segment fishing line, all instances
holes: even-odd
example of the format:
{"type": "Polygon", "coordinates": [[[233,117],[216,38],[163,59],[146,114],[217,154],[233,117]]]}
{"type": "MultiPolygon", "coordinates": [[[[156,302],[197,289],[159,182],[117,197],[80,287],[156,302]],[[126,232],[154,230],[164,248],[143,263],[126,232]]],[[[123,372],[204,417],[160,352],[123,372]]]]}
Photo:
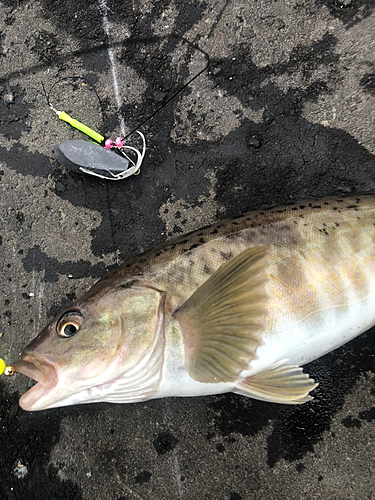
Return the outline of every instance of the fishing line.
{"type": "Polygon", "coordinates": [[[103,136],[80,122],[72,118],[65,112],[56,110],[52,104],[50,98],[51,93],[55,87],[55,86],[64,81],[69,80],[82,80],[85,84],[89,85],[94,92],[98,100],[103,120],[104,116],[102,103],[98,94],[93,84],[84,77],[76,76],[69,76],[67,77],[61,78],[52,85],[47,93],[43,81],[41,84],[47,103],[53,112],[55,112],[60,119],[68,123],[75,128],[76,128],[100,143],[104,140],[103,136]]]}
{"type": "MultiPolygon", "coordinates": [[[[210,59],[208,53],[191,42],[181,37],[179,38],[193,47],[204,55],[206,59],[206,66],[196,74],[169,98],[157,109],[130,131],[124,138],[124,140],[126,139],[149,121],[163,109],[194,81],[210,67],[210,59]]],[[[43,82],[41,82],[42,88],[48,104],[51,109],[56,112],[51,103],[49,97],[54,87],[58,84],[65,80],[74,79],[79,79],[83,81],[91,87],[95,93],[100,106],[102,117],[104,119],[103,105],[94,85],[85,78],[78,76],[69,76],[60,79],[52,85],[47,93],[43,82]]],[[[150,39],[143,39],[141,38],[134,41],[141,42],[150,39]]],[[[63,116],[61,119],[65,121],[63,116]]],[[[164,36],[159,38],[165,38],[164,36]]]]}
{"type": "MultiPolygon", "coordinates": [[[[178,90],[164,103],[156,110],[144,120],[135,127],[130,133],[125,136],[125,140],[139,128],[149,121],[155,116],[165,107],[173,100],[195,80],[209,68],[210,64],[210,59],[208,53],[202,49],[191,42],[182,37],[177,37],[177,35],[172,35],[190,45],[200,52],[205,56],[206,60],[206,66],[195,75],[185,84],[178,90]]],[[[138,39],[135,41],[142,41],[148,39],[138,39]]],[[[165,39],[167,37],[160,37],[165,39]]]]}

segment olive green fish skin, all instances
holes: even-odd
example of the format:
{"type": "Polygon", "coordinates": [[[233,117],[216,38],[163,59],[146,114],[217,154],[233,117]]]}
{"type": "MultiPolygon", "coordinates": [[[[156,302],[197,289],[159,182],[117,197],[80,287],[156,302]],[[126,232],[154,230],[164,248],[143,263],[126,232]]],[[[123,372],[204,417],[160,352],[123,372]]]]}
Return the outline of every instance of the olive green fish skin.
{"type": "Polygon", "coordinates": [[[375,195],[362,195],[348,198],[336,197],[295,204],[270,210],[257,211],[234,220],[228,220],[174,239],[121,265],[112,271],[68,309],[79,309],[86,321],[75,337],[62,340],[56,335],[57,316],[23,352],[36,364],[44,357],[58,359],[56,372],[67,380],[81,376],[86,380],[61,396],[56,388],[53,400],[47,393],[40,404],[24,396],[23,407],[28,410],[94,401],[116,401],[116,397],[102,396],[103,385],[111,383],[112,377],[121,378],[121,374],[127,373],[130,388],[116,387],[119,402],[135,401],[164,396],[189,396],[225,392],[237,389],[232,383],[203,384],[191,379],[186,368],[187,362],[182,329],[174,314],[222,265],[252,247],[269,247],[266,292],[267,296],[265,326],[257,355],[243,378],[259,373],[283,359],[289,359],[291,364],[302,365],[334,349],[372,326],[375,322],[375,195]],[[146,369],[141,374],[148,389],[136,396],[138,371],[142,363],[148,366],[151,380],[147,380],[146,369]],[[96,362],[99,366],[99,371],[92,370],[96,362]]]}
{"type": "MultiPolygon", "coordinates": [[[[149,282],[156,288],[167,291],[173,304],[171,308],[176,308],[189,298],[196,289],[224,263],[250,246],[266,245],[278,250],[284,258],[278,262],[278,276],[284,276],[285,285],[293,292],[294,285],[299,291],[304,279],[296,276],[300,268],[294,268],[293,273],[287,274],[288,262],[285,258],[291,260],[297,254],[316,249],[325,253],[329,263],[333,256],[339,254],[346,261],[360,252],[364,244],[370,244],[375,237],[375,195],[362,195],[357,197],[337,197],[299,203],[270,210],[256,211],[236,219],[218,222],[212,226],[178,237],[115,268],[93,287],[85,297],[90,297],[114,286],[135,284],[139,282],[149,282]]],[[[366,286],[365,270],[357,269],[360,286],[366,286]]],[[[311,289],[312,284],[308,281],[307,286],[311,289]]]]}

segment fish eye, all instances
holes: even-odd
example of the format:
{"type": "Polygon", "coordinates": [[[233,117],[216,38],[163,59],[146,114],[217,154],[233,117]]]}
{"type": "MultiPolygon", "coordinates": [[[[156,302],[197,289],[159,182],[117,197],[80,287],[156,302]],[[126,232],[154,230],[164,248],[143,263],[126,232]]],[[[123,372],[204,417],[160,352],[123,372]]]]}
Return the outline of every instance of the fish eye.
{"type": "Polygon", "coordinates": [[[83,321],[83,316],[79,311],[73,310],[75,311],[69,311],[63,314],[59,320],[57,324],[57,332],[59,336],[65,338],[69,338],[73,336],[78,332],[83,321]]]}

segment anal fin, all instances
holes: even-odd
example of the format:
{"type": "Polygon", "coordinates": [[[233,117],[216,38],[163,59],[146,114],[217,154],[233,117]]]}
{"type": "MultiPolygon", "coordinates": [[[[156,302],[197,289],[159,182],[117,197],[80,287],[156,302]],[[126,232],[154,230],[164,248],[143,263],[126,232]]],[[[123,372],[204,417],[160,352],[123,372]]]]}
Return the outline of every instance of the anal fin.
{"type": "Polygon", "coordinates": [[[301,404],[314,399],[308,394],[319,385],[313,379],[309,378],[309,375],[302,372],[302,368],[296,365],[288,365],[288,360],[284,359],[276,363],[269,368],[255,375],[249,377],[242,381],[235,384],[236,389],[232,392],[264,401],[273,402],[284,404],[301,404]]]}

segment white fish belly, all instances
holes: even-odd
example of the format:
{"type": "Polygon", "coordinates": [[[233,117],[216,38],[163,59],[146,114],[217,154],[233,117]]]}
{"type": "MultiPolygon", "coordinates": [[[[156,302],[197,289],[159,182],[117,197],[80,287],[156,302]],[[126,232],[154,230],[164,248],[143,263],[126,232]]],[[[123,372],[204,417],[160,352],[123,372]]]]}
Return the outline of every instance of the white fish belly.
{"type": "Polygon", "coordinates": [[[226,393],[226,392],[230,392],[234,389],[234,385],[231,383],[203,383],[193,380],[185,369],[182,369],[179,373],[174,372],[175,377],[173,379],[168,376],[163,377],[157,392],[152,398],[177,397],[190,397],[203,396],[226,393]]]}
{"type": "Polygon", "coordinates": [[[304,315],[301,311],[294,311],[284,303],[284,314],[269,317],[264,335],[264,344],[258,348],[257,353],[258,358],[251,363],[251,369],[242,374],[247,377],[257,373],[269,367],[274,363],[283,359],[288,359],[290,364],[301,366],[337,348],[374,326],[375,322],[375,269],[372,278],[367,281],[365,291],[356,291],[350,282],[342,284],[345,292],[342,297],[341,303],[337,298],[333,301],[328,294],[322,296],[315,308],[304,315]]]}
{"type": "Polygon", "coordinates": [[[244,374],[245,377],[255,374],[269,367],[276,362],[283,359],[288,359],[290,364],[301,366],[337,348],[370,328],[375,324],[374,312],[375,302],[373,299],[367,308],[360,305],[353,306],[350,314],[340,315],[328,310],[324,321],[308,321],[304,324],[298,322],[292,323],[287,321],[285,325],[278,321],[279,332],[269,336],[264,345],[260,346],[257,351],[258,358],[251,363],[251,369],[244,374]]]}
{"type": "MultiPolygon", "coordinates": [[[[232,391],[234,387],[232,383],[201,383],[191,378],[185,366],[184,359],[185,355],[182,338],[179,341],[167,342],[164,354],[164,363],[162,377],[157,392],[152,398],[177,397],[189,397],[210,395],[215,394],[219,394],[232,391]]],[[[170,332],[167,331],[167,340],[171,338],[170,332]]]]}

